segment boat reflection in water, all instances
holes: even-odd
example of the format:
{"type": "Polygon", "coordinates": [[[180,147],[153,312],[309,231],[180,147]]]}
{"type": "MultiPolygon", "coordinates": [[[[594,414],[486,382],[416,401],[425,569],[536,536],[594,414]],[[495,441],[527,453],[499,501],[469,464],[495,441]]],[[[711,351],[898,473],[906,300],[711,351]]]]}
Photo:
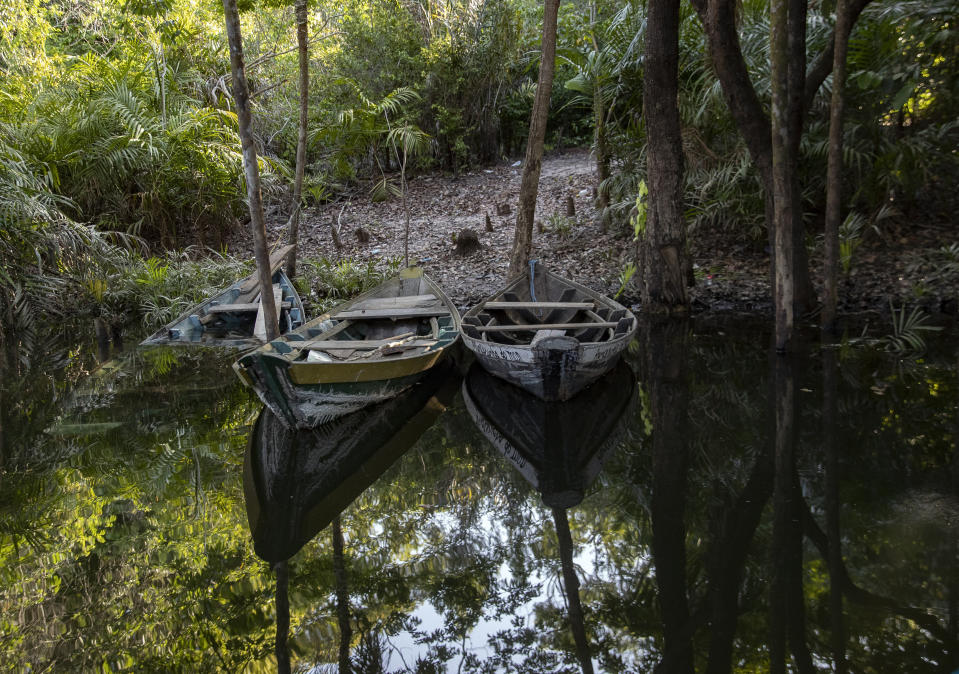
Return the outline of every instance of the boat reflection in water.
{"type": "Polygon", "coordinates": [[[394,399],[340,418],[310,430],[289,430],[269,409],[263,408],[252,430],[245,458],[244,488],[248,518],[256,554],[271,563],[287,560],[322,530],[414,444],[420,436],[446,408],[461,380],[454,366],[441,364],[430,371],[422,381],[394,399]]]}
{"type": "Polygon", "coordinates": [[[577,656],[584,672],[592,673],[593,669],[573,561],[574,553],[566,510],[583,501],[586,490],[601,471],[605,461],[616,447],[629,418],[625,411],[632,408],[636,390],[635,378],[629,366],[620,361],[615,368],[571,399],[563,402],[546,402],[474,365],[462,385],[464,404],[477,427],[495,448],[507,458],[540,493],[544,504],[551,508],[559,545],[564,587],[569,609],[570,624],[577,650],[577,656]]]}

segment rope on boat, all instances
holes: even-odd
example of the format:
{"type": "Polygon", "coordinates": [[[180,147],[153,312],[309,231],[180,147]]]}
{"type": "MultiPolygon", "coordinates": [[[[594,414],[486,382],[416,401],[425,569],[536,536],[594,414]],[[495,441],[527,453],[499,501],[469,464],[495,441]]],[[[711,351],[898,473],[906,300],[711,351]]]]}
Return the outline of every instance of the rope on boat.
{"type": "Polygon", "coordinates": [[[530,294],[532,301],[537,302],[538,301],[535,295],[534,281],[535,277],[535,265],[537,260],[533,259],[529,261],[530,271],[530,294]]]}

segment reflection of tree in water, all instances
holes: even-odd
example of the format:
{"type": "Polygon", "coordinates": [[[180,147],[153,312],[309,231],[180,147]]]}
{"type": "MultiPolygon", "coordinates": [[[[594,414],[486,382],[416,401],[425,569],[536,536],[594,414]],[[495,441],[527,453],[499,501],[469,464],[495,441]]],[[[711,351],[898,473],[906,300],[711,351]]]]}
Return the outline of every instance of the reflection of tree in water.
{"type": "MultiPolygon", "coordinates": [[[[12,413],[27,423],[16,423],[13,457],[0,499],[0,569],[5,580],[0,599],[3,620],[16,615],[17,640],[0,642],[0,661],[65,671],[85,671],[132,662],[146,669],[228,669],[250,659],[250,650],[227,650],[227,624],[259,601],[257,590],[229,580],[245,573],[242,531],[232,517],[231,483],[239,445],[226,430],[241,425],[252,407],[246,395],[229,379],[212,386],[209,373],[225,364],[202,360],[209,355],[195,352],[165,353],[159,368],[159,351],[128,353],[79,379],[69,368],[86,366],[82,359],[65,363],[67,369],[35,372],[36,377],[3,382],[27,394],[12,413]]],[[[231,633],[253,647],[259,638],[256,626],[246,623],[231,633]]]]}
{"type": "Polygon", "coordinates": [[[583,672],[592,673],[593,667],[580,593],[580,583],[574,567],[574,547],[566,511],[582,502],[586,490],[599,473],[619,437],[624,415],[629,406],[634,390],[634,378],[627,365],[620,363],[614,370],[569,401],[547,403],[473,366],[464,383],[464,402],[478,428],[495,448],[514,465],[529,483],[539,491],[544,504],[550,507],[558,544],[562,578],[567,604],[568,618],[575,645],[576,656],[583,672]]]}
{"type": "MultiPolygon", "coordinates": [[[[894,436],[910,438],[910,421],[869,400],[855,402],[867,408],[856,415],[830,416],[830,385],[827,375],[825,415],[800,397],[817,389],[808,360],[799,364],[780,356],[771,356],[770,432],[759,422],[754,429],[752,460],[733,471],[715,471],[715,462],[703,464],[702,457],[717,457],[714,447],[723,447],[728,456],[737,455],[718,437],[731,426],[715,404],[717,396],[731,399],[746,387],[733,387],[727,394],[715,383],[705,391],[712,414],[700,408],[706,403],[695,371],[690,375],[691,413],[687,420],[671,415],[682,406],[665,373],[669,362],[683,363],[654,347],[678,341],[657,339],[655,326],[648,331],[643,382],[647,390],[653,452],[652,549],[655,558],[664,646],[658,662],[665,671],[692,671],[689,663],[676,662],[670,638],[691,643],[697,669],[724,673],[753,661],[758,669],[814,671],[814,660],[833,659],[838,670],[853,662],[881,670],[895,661],[897,671],[922,671],[933,662],[946,663],[946,671],[956,663],[955,637],[948,634],[948,619],[929,593],[938,581],[930,562],[916,558],[916,568],[896,570],[908,578],[930,578],[930,587],[905,601],[893,599],[891,576],[872,578],[873,591],[866,590],[851,579],[849,542],[861,538],[867,548],[889,547],[893,540],[876,540],[874,523],[858,522],[853,534],[846,516],[841,538],[838,519],[840,491],[905,477],[888,468],[903,463],[900,455],[886,465],[863,459],[864,451],[903,452],[902,440],[864,441],[860,428],[882,428],[895,418],[894,436]],[[671,479],[694,479],[715,494],[705,501],[689,489],[689,502],[677,495],[678,483],[670,485],[671,479]],[[684,471],[679,457],[661,452],[661,436],[672,437],[666,444],[681,456],[687,446],[706,473],[684,471]],[[661,564],[662,536],[671,539],[673,553],[661,564]],[[910,644],[883,664],[892,643],[910,644]],[[683,589],[689,592],[689,618],[682,617],[683,589]],[[690,577],[681,586],[673,576],[685,566],[690,577]],[[913,602],[925,594],[928,608],[916,608],[913,602]],[[673,503],[665,504],[656,497],[657,490],[673,503]],[[709,416],[709,423],[701,424],[699,411],[709,416]],[[825,465],[825,480],[819,479],[819,465],[825,465]],[[827,532],[817,521],[824,512],[827,532]],[[885,421],[869,419],[878,410],[885,421]],[[682,546],[675,538],[686,528],[682,546]],[[671,462],[676,468],[662,472],[671,462]]],[[[901,484],[871,493],[872,505],[848,504],[846,512],[859,516],[903,489],[901,484]]],[[[906,452],[933,458],[935,447],[918,444],[906,452]]],[[[935,460],[918,471],[914,465],[906,474],[935,476],[935,460]]],[[[732,367],[713,361],[731,376],[739,376],[732,367]]],[[[749,406],[760,411],[765,404],[758,398],[749,406]]],[[[927,540],[916,550],[935,551],[927,540]]],[[[908,381],[893,380],[890,393],[908,381]]],[[[928,382],[941,387],[940,374],[928,382]]],[[[900,404],[923,396],[900,397],[900,404]]],[[[928,399],[920,416],[929,414],[928,399]]]]}
{"type": "MultiPolygon", "coordinates": [[[[340,671],[350,672],[350,650],[352,634],[349,599],[349,579],[340,514],[411,446],[445,408],[458,383],[452,364],[435,368],[419,383],[407,392],[385,403],[338,419],[310,430],[290,430],[266,407],[262,410],[251,432],[245,460],[244,479],[248,517],[256,551],[261,558],[272,563],[276,576],[276,627],[275,654],[280,671],[290,671],[290,656],[287,643],[289,627],[288,560],[321,531],[331,524],[333,570],[337,619],[340,634],[338,656],[340,671]]],[[[360,633],[361,645],[372,643],[369,629],[360,633]]]]}
{"type": "MultiPolygon", "coordinates": [[[[465,671],[572,672],[582,670],[566,604],[542,598],[558,585],[564,558],[574,559],[589,655],[602,671],[652,671],[665,662],[672,643],[689,643],[695,671],[768,670],[773,597],[769,586],[778,497],[794,498],[800,520],[778,530],[802,544],[787,577],[800,589],[805,618],[796,633],[819,671],[845,658],[847,671],[953,671],[957,654],[956,465],[959,414],[955,356],[898,362],[879,352],[845,346],[835,349],[835,423],[827,420],[825,355],[802,356],[794,369],[795,443],[792,460],[776,464],[773,429],[774,375],[760,343],[700,327],[659,339],[667,354],[655,364],[640,349],[640,401],[623,450],[609,455],[584,500],[566,512],[576,555],[564,554],[542,495],[498,453],[489,453],[463,405],[455,405],[342,514],[343,559],[323,531],[288,562],[292,664],[340,663],[344,645],[355,672],[376,660],[388,672],[426,667],[465,671]],[[661,601],[685,594],[688,610],[684,628],[667,638],[661,601]],[[672,349],[686,353],[683,372],[666,372],[672,349]],[[337,609],[348,606],[350,634],[345,631],[337,609]],[[685,415],[666,403],[684,401],[685,415]],[[672,565],[672,579],[657,572],[672,565]]],[[[254,559],[240,501],[238,456],[255,406],[241,389],[183,351],[169,360],[156,355],[85,380],[71,369],[66,384],[19,382],[25,394],[6,410],[7,460],[0,499],[0,612],[19,631],[0,645],[0,660],[77,671],[127,663],[152,671],[274,670],[274,576],[254,559]],[[57,427],[75,434],[59,437],[42,431],[57,427]]],[[[798,669],[791,641],[783,639],[786,668],[798,669]]]]}

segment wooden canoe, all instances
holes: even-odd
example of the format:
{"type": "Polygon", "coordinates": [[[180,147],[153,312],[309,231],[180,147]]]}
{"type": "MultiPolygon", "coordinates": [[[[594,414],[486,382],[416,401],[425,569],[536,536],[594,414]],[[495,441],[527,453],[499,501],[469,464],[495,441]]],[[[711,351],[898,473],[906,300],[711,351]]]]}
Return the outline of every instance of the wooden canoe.
{"type": "MultiPolygon", "coordinates": [[[[194,345],[242,348],[254,348],[265,342],[265,328],[260,300],[259,275],[255,272],[250,276],[240,280],[198,305],[190,309],[143,341],[140,346],[159,345],[194,345]]],[[[285,246],[272,254],[270,258],[273,288],[281,334],[301,326],[305,320],[305,312],[300,298],[294,286],[281,269],[286,257],[292,246],[285,246]]]]}
{"type": "Polygon", "coordinates": [[[579,284],[553,274],[537,263],[531,263],[531,271],[511,281],[507,286],[468,311],[462,319],[464,343],[489,372],[514,384],[547,401],[566,401],[613,367],[634,336],[638,323],[630,311],[615,301],[579,284]]]}
{"type": "Polygon", "coordinates": [[[631,410],[635,409],[636,380],[628,365],[623,361],[567,402],[546,402],[474,365],[463,382],[462,394],[466,408],[477,427],[495,449],[505,457],[541,495],[545,505],[555,508],[569,508],[581,502],[587,488],[600,472],[604,463],[621,438],[631,410]]]}
{"type": "Polygon", "coordinates": [[[257,556],[272,563],[288,559],[324,528],[409,449],[447,407],[461,381],[460,373],[446,362],[435,368],[414,387],[389,401],[340,418],[311,430],[291,430],[267,408],[262,411],[250,434],[244,465],[244,492],[249,523],[257,556]]]}
{"type": "Polygon", "coordinates": [[[233,365],[237,374],[279,418],[291,428],[308,429],[393,397],[411,386],[459,344],[460,321],[459,312],[437,285],[416,268],[409,268],[375,288],[242,357],[233,365]]]}

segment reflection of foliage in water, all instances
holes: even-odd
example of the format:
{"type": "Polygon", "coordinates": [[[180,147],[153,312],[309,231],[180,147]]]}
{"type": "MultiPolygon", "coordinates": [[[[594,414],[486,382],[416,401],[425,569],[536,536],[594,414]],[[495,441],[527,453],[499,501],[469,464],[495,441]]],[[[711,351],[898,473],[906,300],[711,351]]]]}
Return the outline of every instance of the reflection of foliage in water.
{"type": "MultiPolygon", "coordinates": [[[[92,396],[57,394],[72,403],[69,419],[93,425],[123,419],[127,426],[92,435],[51,436],[43,442],[76,445],[60,462],[26,464],[3,477],[0,546],[0,624],[4,624],[0,661],[85,669],[128,662],[141,669],[223,671],[272,668],[272,578],[252,554],[239,491],[239,459],[253,404],[219,365],[207,369],[203,358],[147,352],[130,365],[105,374],[92,396]]],[[[343,513],[354,664],[364,671],[438,670],[521,672],[578,671],[560,579],[558,543],[551,519],[538,494],[479,434],[463,407],[455,403],[409,452],[343,513]]],[[[664,655],[656,567],[669,562],[652,552],[652,433],[669,433],[689,451],[684,515],[686,587],[697,670],[713,661],[711,617],[717,614],[718,563],[730,556],[729,533],[755,507],[757,523],[747,545],[731,612],[738,618],[730,661],[745,670],[768,670],[769,553],[773,535],[770,489],[754,503],[743,502],[758,467],[770,460],[770,382],[764,340],[709,328],[691,338],[685,386],[689,423],[674,429],[656,427],[648,398],[659,391],[644,373],[640,379],[647,396],[618,452],[569,516],[587,630],[594,658],[604,671],[650,671],[664,655]]],[[[948,604],[955,599],[955,483],[947,468],[956,461],[956,358],[903,361],[867,345],[841,349],[839,428],[844,563],[854,586],[846,597],[846,655],[851,671],[924,671],[932,660],[946,662],[948,604]],[[922,609],[930,623],[917,622],[911,608],[922,609]]],[[[829,661],[828,567],[819,545],[825,505],[821,408],[821,361],[815,353],[796,370],[799,411],[798,472],[808,516],[803,550],[807,648],[825,663],[829,661]]],[[[290,561],[293,654],[300,666],[337,662],[338,632],[330,535],[325,530],[290,561]]]]}
{"type": "Polygon", "coordinates": [[[14,631],[16,639],[3,639],[0,661],[78,671],[135,664],[152,670],[224,668],[254,659],[268,649],[269,632],[250,620],[251,611],[269,606],[270,588],[250,552],[242,517],[237,470],[247,424],[254,407],[231,379],[211,378],[206,354],[180,352],[173,355],[145,352],[96,373],[61,402],[62,417],[34,439],[47,446],[67,441],[75,448],[65,460],[34,463],[4,480],[0,565],[5,589],[0,597],[5,625],[11,616],[24,615],[14,631]]]}

